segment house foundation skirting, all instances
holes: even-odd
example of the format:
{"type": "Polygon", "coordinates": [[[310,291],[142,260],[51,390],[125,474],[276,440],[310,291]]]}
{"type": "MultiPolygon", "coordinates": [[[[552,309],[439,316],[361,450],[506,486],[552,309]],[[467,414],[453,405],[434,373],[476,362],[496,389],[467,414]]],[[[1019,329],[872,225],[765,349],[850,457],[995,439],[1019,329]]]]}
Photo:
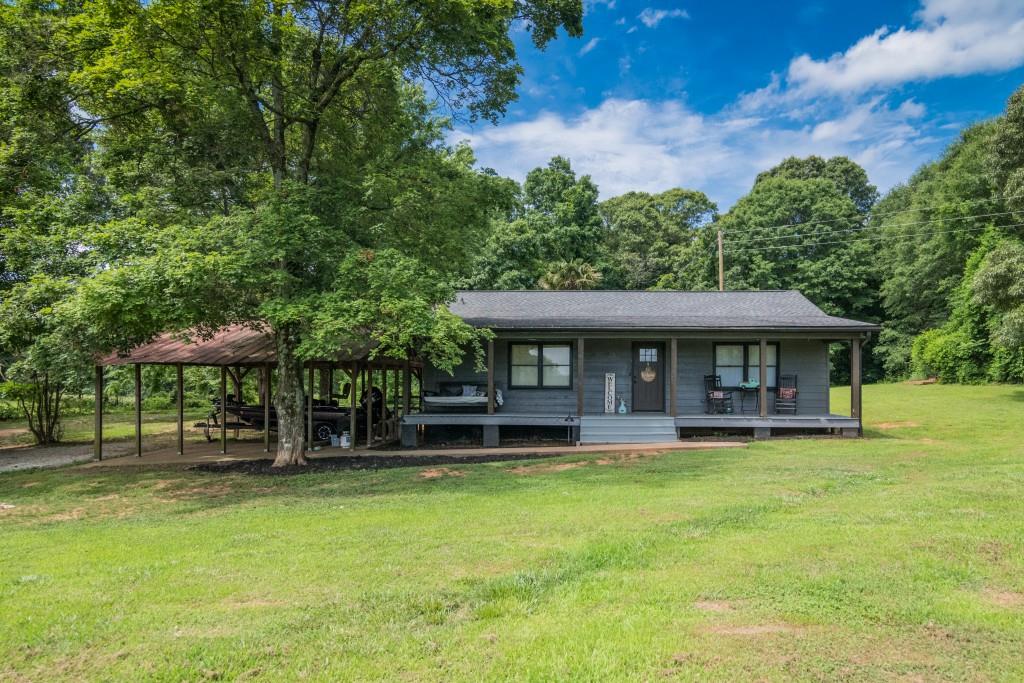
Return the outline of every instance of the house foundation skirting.
{"type": "MultiPolygon", "coordinates": [[[[859,418],[836,415],[714,415],[698,414],[677,416],[673,419],[676,430],[726,431],[747,430],[756,438],[764,438],[790,430],[820,431],[827,433],[838,432],[845,436],[858,436],[862,430],[859,418]]],[[[482,426],[484,448],[499,447],[502,426],[559,427],[571,429],[574,438],[578,439],[581,419],[575,415],[562,416],[517,414],[413,413],[402,418],[401,435],[402,446],[406,448],[418,447],[420,426],[482,426]]]]}

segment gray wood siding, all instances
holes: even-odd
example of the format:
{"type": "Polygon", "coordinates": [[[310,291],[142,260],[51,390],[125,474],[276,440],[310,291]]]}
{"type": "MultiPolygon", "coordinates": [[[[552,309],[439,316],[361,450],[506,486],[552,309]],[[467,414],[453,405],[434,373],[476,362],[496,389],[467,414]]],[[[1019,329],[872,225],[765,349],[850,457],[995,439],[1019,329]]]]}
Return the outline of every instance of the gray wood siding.
{"type": "MultiPolygon", "coordinates": [[[[780,366],[778,374],[797,374],[799,393],[797,413],[807,415],[828,415],[829,367],[827,342],[817,340],[780,340],[779,345],[780,366]]],[[[704,413],[703,376],[712,373],[714,368],[713,341],[680,339],[678,344],[679,356],[679,371],[677,400],[679,415],[704,413]]],[[[769,402],[769,413],[773,409],[769,402]]]]}
{"type": "MultiPolygon", "coordinates": [[[[567,415],[576,413],[576,399],[575,386],[571,389],[508,389],[508,361],[509,343],[507,339],[495,339],[495,386],[501,390],[504,402],[497,410],[503,413],[528,413],[549,415],[567,415]]],[[[424,389],[437,391],[441,382],[456,382],[486,386],[487,380],[487,371],[479,372],[474,369],[474,360],[468,356],[452,375],[431,367],[428,363],[424,368],[424,389]]],[[[585,345],[585,352],[589,350],[590,340],[585,345]]]]}
{"type": "MultiPolygon", "coordinates": [[[[612,371],[616,376],[616,396],[624,398],[628,408],[632,411],[632,341],[628,339],[586,339],[584,369],[585,375],[584,408],[586,414],[602,414],[604,409],[604,374],[612,371]]],[[[798,375],[799,391],[799,415],[828,415],[828,381],[829,367],[827,345],[824,341],[782,339],[780,343],[780,373],[798,375]]],[[[508,389],[508,339],[496,339],[495,344],[495,384],[502,392],[505,403],[497,411],[512,414],[574,415],[576,411],[575,372],[573,389],[508,389]]],[[[703,376],[713,372],[713,341],[680,338],[678,342],[678,378],[677,391],[678,411],[680,415],[702,414],[704,410],[703,395],[703,376]]],[[[456,382],[486,386],[487,372],[474,370],[472,358],[466,358],[452,375],[426,364],[423,375],[425,389],[437,391],[441,382],[456,382]]],[[[666,381],[665,411],[669,409],[668,394],[671,382],[666,381]]],[[[670,360],[666,357],[664,366],[667,373],[670,368],[670,360]]],[[[665,340],[665,352],[669,352],[669,343],[665,340]]]]}

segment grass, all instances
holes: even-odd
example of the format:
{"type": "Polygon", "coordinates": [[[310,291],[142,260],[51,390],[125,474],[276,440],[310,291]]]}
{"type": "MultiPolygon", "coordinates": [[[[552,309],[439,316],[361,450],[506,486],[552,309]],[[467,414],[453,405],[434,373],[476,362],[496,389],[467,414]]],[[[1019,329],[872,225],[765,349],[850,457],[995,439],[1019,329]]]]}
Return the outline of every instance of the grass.
{"type": "MultiPolygon", "coordinates": [[[[108,410],[104,413],[104,439],[108,441],[120,441],[134,438],[134,413],[130,410],[108,410]]],[[[68,416],[62,420],[63,428],[62,443],[71,444],[92,442],[94,430],[94,418],[92,414],[68,416]]],[[[172,435],[176,428],[176,415],[172,409],[165,411],[151,411],[143,413],[143,435],[147,437],[172,435]]],[[[21,419],[0,421],[0,448],[33,444],[33,440],[26,421],[21,419]]],[[[186,409],[185,414],[186,425],[205,418],[210,411],[206,409],[186,409]]]]}
{"type": "Polygon", "coordinates": [[[1018,430],[1024,422],[1024,387],[866,386],[867,439],[780,439],[740,449],[636,457],[576,456],[541,462],[399,469],[278,477],[203,474],[170,469],[61,470],[0,475],[0,502],[17,506],[0,513],[0,680],[482,680],[1022,680],[1024,621],[1024,451],[1018,430]]]}

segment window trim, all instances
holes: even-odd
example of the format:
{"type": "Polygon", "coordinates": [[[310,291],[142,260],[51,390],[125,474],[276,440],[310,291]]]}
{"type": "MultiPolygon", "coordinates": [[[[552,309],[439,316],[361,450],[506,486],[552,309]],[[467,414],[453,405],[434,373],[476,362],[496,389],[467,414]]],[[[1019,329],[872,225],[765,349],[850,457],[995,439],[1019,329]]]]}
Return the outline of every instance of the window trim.
{"type": "MultiPolygon", "coordinates": [[[[714,341],[713,346],[712,362],[714,375],[719,375],[717,357],[717,347],[722,346],[741,346],[743,350],[742,373],[744,382],[748,382],[751,378],[748,373],[752,369],[756,371],[755,379],[759,379],[759,365],[754,368],[750,368],[749,357],[749,347],[761,345],[759,341],[714,341]]],[[[776,372],[776,386],[768,385],[768,391],[775,391],[781,374],[782,360],[780,342],[768,342],[768,346],[775,346],[776,360],[775,366],[776,372]]],[[[738,389],[738,386],[727,386],[723,384],[723,389],[738,389]]]]}
{"type": "Polygon", "coordinates": [[[517,340],[508,342],[507,353],[507,367],[508,389],[513,390],[551,390],[570,391],[574,388],[575,376],[575,349],[572,341],[551,340],[539,341],[523,341],[517,340]],[[569,350],[569,385],[562,385],[548,386],[544,384],[543,377],[544,361],[543,350],[545,346],[567,346],[569,350]],[[537,369],[538,384],[534,385],[517,385],[512,382],[513,354],[512,349],[514,345],[533,346],[538,346],[537,369]]]}

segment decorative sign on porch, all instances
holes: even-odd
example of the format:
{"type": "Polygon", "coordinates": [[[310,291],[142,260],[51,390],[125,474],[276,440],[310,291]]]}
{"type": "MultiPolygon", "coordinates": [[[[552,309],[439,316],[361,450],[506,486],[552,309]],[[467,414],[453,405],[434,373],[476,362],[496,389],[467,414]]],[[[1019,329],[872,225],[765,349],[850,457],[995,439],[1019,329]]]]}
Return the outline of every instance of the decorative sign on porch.
{"type": "Polygon", "coordinates": [[[615,373],[606,373],[605,376],[604,399],[604,412],[611,414],[615,413],[615,373]]]}

